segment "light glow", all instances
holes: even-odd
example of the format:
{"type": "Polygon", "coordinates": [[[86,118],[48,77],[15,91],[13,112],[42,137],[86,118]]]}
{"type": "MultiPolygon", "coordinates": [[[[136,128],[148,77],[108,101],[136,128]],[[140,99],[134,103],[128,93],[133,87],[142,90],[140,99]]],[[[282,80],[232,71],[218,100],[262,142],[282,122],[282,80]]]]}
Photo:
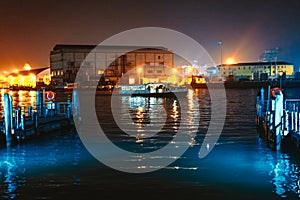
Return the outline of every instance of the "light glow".
{"type": "Polygon", "coordinates": [[[231,58],[227,58],[225,64],[231,65],[229,64],[235,64],[236,63],[234,58],[230,57],[231,58]]]}
{"type": "Polygon", "coordinates": [[[25,70],[29,70],[27,71],[31,70],[31,66],[27,63],[26,63],[23,68],[25,70]]]}

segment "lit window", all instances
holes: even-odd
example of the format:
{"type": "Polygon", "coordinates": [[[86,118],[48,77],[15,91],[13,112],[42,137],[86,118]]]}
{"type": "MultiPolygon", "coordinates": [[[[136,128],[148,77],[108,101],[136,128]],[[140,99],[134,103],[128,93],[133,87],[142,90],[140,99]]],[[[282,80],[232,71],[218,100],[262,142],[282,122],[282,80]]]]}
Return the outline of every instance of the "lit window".
{"type": "Polygon", "coordinates": [[[108,75],[113,75],[114,74],[114,70],[108,70],[108,75]]]}

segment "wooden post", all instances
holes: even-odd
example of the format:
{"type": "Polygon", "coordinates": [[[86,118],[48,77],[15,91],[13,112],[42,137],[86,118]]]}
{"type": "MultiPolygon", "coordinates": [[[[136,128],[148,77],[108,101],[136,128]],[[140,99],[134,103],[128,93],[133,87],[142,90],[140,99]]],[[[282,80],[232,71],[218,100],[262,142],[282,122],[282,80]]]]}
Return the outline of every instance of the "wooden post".
{"type": "Polygon", "coordinates": [[[37,90],[36,93],[36,107],[38,115],[40,115],[41,117],[42,113],[42,99],[41,94],[39,90],[37,90]]]}
{"type": "Polygon", "coordinates": [[[6,143],[6,147],[11,147],[12,143],[12,110],[12,97],[8,94],[4,94],[4,115],[5,125],[6,143]]]}
{"type": "Polygon", "coordinates": [[[261,99],[260,98],[261,102],[261,110],[263,114],[264,108],[264,103],[265,97],[264,90],[263,86],[260,91],[261,95],[260,97],[261,99]]]}
{"type": "Polygon", "coordinates": [[[21,120],[21,107],[18,107],[15,111],[16,126],[16,129],[19,129],[20,128],[21,120]]]}
{"type": "Polygon", "coordinates": [[[271,93],[270,89],[271,91],[271,87],[269,84],[268,88],[267,101],[267,106],[266,111],[269,112],[270,110],[270,106],[271,96],[270,91],[271,93]]]}
{"type": "Polygon", "coordinates": [[[75,88],[73,91],[73,106],[72,104],[73,108],[73,118],[78,121],[81,121],[80,114],[80,102],[78,94],[78,92],[75,88]]]}
{"type": "Polygon", "coordinates": [[[33,119],[32,112],[32,106],[28,106],[28,118],[29,116],[32,120],[33,119]]]}
{"type": "Polygon", "coordinates": [[[33,112],[33,117],[34,115],[33,119],[34,119],[35,133],[37,135],[39,135],[39,117],[37,112],[33,112]]]}
{"type": "Polygon", "coordinates": [[[274,146],[275,150],[279,150],[281,146],[282,128],[283,109],[283,95],[281,91],[279,95],[276,95],[275,103],[275,107],[274,127],[275,135],[274,146]]]}
{"type": "Polygon", "coordinates": [[[22,129],[21,134],[21,138],[24,139],[25,139],[26,134],[25,130],[26,132],[26,129],[25,122],[26,124],[25,119],[26,118],[24,113],[23,115],[22,113],[21,118],[21,131],[22,129]]]}

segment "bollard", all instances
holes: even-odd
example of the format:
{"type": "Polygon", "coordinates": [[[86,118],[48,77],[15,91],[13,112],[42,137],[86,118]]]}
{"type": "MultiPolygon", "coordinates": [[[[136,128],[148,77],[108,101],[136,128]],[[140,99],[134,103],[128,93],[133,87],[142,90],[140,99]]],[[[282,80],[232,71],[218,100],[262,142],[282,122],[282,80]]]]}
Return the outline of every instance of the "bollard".
{"type": "Polygon", "coordinates": [[[275,104],[274,124],[275,136],[275,149],[278,150],[280,149],[282,136],[282,128],[281,130],[282,124],[282,118],[284,113],[283,104],[283,93],[282,95],[281,91],[279,95],[276,95],[275,104]]]}
{"type": "Polygon", "coordinates": [[[73,91],[73,105],[72,103],[73,109],[73,118],[77,118],[75,119],[79,121],[81,120],[80,117],[80,102],[78,94],[78,92],[75,88],[73,91]]]}
{"type": "Polygon", "coordinates": [[[25,122],[25,114],[22,114],[21,117],[21,131],[22,129],[21,134],[21,138],[24,139],[25,139],[25,134],[26,136],[25,129],[26,131],[25,122]]]}
{"type": "Polygon", "coordinates": [[[71,110],[72,112],[71,104],[68,104],[67,109],[67,117],[70,121],[71,117],[71,110]]]}
{"type": "Polygon", "coordinates": [[[19,129],[21,121],[21,107],[18,107],[15,111],[15,120],[16,118],[15,123],[16,129],[19,129]]]}
{"type": "Polygon", "coordinates": [[[261,95],[260,93],[261,106],[262,114],[264,110],[264,88],[262,87],[260,91],[261,95]]]}
{"type": "Polygon", "coordinates": [[[38,135],[39,135],[39,122],[38,113],[36,112],[34,112],[33,115],[35,130],[35,134],[38,135]]]}
{"type": "Polygon", "coordinates": [[[36,93],[36,109],[38,113],[39,116],[43,115],[42,114],[42,109],[43,105],[42,107],[43,102],[42,104],[43,101],[42,96],[39,90],[37,90],[36,93]]]}
{"type": "Polygon", "coordinates": [[[12,143],[12,110],[12,97],[8,94],[4,94],[4,117],[6,140],[6,147],[11,147],[12,143]]]}
{"type": "Polygon", "coordinates": [[[33,110],[32,106],[28,106],[28,117],[32,118],[33,120],[32,111],[33,110]]]}

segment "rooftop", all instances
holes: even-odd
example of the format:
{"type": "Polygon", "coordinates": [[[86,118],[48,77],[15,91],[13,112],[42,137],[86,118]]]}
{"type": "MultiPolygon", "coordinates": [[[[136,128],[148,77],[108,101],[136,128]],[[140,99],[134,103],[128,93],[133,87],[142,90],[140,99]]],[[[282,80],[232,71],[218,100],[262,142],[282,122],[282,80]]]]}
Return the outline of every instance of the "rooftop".
{"type": "MultiPolygon", "coordinates": [[[[242,63],[226,64],[222,64],[223,67],[224,66],[255,66],[268,65],[272,64],[273,65],[276,63],[274,62],[270,63],[272,62],[244,62],[242,63]]],[[[293,65],[293,64],[288,62],[282,61],[278,61],[277,60],[276,65],[293,65]]],[[[219,67],[221,66],[221,65],[216,66],[219,67]]]]}

